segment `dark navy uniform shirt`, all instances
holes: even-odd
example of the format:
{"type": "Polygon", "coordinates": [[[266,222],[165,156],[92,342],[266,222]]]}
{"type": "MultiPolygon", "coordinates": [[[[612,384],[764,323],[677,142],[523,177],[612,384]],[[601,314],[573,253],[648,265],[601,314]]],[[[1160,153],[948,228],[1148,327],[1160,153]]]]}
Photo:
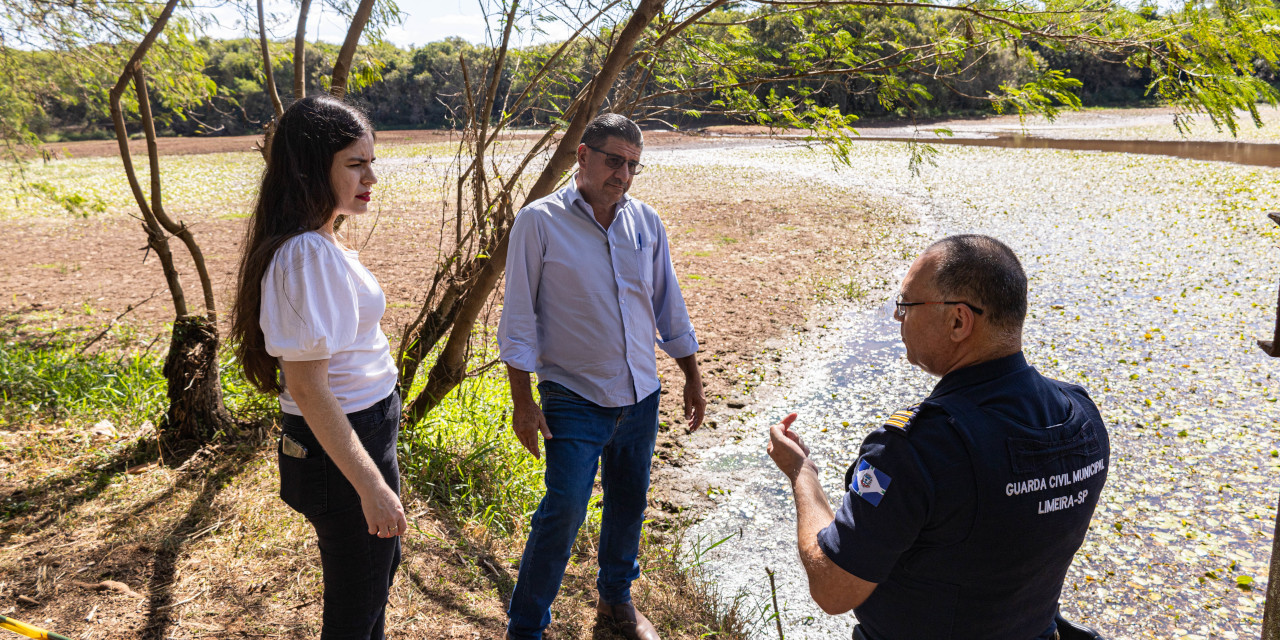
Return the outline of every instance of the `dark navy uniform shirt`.
{"type": "Polygon", "coordinates": [[[868,435],[846,477],[846,495],[833,523],[818,534],[819,547],[841,568],[879,586],[855,612],[863,631],[873,640],[947,639],[1024,640],[1052,636],[1058,598],[1067,569],[1087,530],[1109,463],[1109,444],[1100,413],[1082,388],[1044,378],[1019,353],[954,371],[943,377],[928,398],[916,407],[896,413],[885,425],[868,435]]]}

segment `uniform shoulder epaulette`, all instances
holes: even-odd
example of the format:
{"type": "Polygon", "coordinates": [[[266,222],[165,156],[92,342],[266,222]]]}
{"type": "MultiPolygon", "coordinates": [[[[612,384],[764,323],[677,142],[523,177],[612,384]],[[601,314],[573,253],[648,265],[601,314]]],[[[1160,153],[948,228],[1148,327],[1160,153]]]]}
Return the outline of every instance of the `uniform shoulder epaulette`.
{"type": "Polygon", "coordinates": [[[884,427],[889,430],[905,434],[909,431],[913,421],[920,410],[921,406],[918,404],[911,407],[897,411],[890,416],[884,423],[884,427]]]}

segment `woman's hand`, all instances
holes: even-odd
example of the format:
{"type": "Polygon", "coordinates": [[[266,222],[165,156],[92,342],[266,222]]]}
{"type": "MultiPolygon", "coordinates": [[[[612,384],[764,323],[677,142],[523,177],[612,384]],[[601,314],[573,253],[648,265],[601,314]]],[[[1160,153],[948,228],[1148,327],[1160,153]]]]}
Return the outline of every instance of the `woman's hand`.
{"type": "Polygon", "coordinates": [[[403,534],[407,527],[407,522],[402,505],[397,495],[384,483],[380,483],[369,495],[361,494],[361,505],[370,535],[375,535],[381,538],[388,538],[403,534]]]}

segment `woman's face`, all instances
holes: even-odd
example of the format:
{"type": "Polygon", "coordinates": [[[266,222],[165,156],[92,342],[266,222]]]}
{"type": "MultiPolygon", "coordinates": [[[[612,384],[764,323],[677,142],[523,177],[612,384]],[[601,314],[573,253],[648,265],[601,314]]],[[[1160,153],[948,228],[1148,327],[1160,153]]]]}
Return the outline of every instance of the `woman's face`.
{"type": "Polygon", "coordinates": [[[371,133],[367,133],[334,155],[330,176],[336,202],[335,215],[351,215],[363,213],[367,210],[372,194],[371,189],[377,180],[372,167],[374,159],[374,140],[371,133]]]}

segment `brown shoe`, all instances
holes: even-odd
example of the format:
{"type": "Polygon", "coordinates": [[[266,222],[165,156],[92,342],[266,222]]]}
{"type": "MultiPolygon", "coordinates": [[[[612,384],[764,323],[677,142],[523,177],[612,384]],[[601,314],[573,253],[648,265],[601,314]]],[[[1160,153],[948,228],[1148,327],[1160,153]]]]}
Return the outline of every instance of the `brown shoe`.
{"type": "Polygon", "coordinates": [[[597,606],[597,620],[605,622],[612,626],[625,637],[631,640],[661,640],[651,622],[629,602],[611,605],[598,601],[597,606]]]}

